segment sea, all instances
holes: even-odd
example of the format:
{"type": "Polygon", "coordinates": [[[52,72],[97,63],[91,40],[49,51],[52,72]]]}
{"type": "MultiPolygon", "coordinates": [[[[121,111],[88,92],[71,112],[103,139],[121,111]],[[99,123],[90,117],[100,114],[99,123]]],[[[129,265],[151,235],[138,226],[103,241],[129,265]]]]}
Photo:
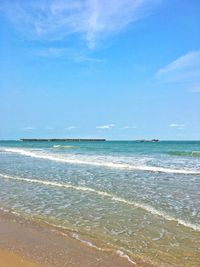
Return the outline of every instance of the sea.
{"type": "Polygon", "coordinates": [[[126,258],[134,266],[137,259],[152,263],[156,266],[177,266],[196,267],[200,266],[200,141],[172,141],[148,142],[130,141],[80,142],[44,142],[0,141],[0,209],[18,214],[20,216],[43,222],[69,232],[72,237],[95,249],[115,251],[118,255],[126,258]]]}

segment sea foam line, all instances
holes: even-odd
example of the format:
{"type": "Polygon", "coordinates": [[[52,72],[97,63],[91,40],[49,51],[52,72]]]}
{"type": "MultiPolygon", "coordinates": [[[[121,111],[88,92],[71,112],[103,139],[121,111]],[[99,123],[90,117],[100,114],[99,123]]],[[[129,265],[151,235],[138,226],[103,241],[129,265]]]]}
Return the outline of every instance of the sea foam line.
{"type": "Polygon", "coordinates": [[[200,172],[190,170],[186,170],[174,169],[160,167],[152,166],[135,166],[128,164],[118,163],[108,162],[104,162],[86,161],[78,159],[72,159],[57,157],[55,155],[49,154],[35,153],[37,152],[22,149],[10,148],[1,148],[1,151],[3,151],[11,153],[15,153],[34,158],[45,159],[53,161],[72,164],[91,165],[101,167],[115,168],[120,169],[137,170],[155,172],[171,173],[178,174],[200,174],[200,172]]]}
{"type": "Polygon", "coordinates": [[[92,193],[99,195],[103,197],[107,197],[111,199],[113,201],[126,204],[126,205],[130,205],[144,210],[151,213],[151,214],[159,216],[169,221],[175,221],[179,224],[192,229],[196,231],[200,231],[200,225],[193,224],[184,220],[176,218],[167,214],[164,212],[160,211],[149,205],[131,201],[125,199],[103,191],[99,191],[92,188],[80,186],[75,186],[70,184],[66,184],[41,180],[31,179],[19,177],[10,176],[5,174],[0,174],[0,177],[7,179],[20,181],[24,181],[30,183],[35,183],[50,186],[63,188],[92,193]]]}

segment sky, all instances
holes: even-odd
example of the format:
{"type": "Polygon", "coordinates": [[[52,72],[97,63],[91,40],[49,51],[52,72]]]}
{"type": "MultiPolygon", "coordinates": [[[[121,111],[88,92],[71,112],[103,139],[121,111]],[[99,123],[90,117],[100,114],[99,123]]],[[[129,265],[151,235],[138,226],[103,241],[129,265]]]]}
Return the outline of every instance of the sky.
{"type": "Polygon", "coordinates": [[[59,0],[1,0],[0,5],[0,139],[39,138],[105,138],[109,140],[128,140],[158,138],[164,140],[200,140],[200,0],[59,0]]]}

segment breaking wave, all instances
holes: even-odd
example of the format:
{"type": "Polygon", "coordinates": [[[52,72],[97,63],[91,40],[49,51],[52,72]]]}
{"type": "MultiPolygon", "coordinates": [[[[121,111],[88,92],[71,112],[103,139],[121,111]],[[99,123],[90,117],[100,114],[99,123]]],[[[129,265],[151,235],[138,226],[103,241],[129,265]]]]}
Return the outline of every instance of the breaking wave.
{"type": "Polygon", "coordinates": [[[108,161],[101,162],[93,160],[87,160],[63,157],[62,156],[48,153],[41,152],[37,152],[33,150],[29,150],[12,148],[1,148],[1,151],[12,153],[16,153],[24,156],[33,157],[31,158],[45,159],[57,162],[73,164],[88,165],[96,166],[99,167],[114,168],[118,169],[137,170],[141,171],[158,172],[166,173],[181,174],[200,174],[200,172],[192,170],[186,169],[174,169],[155,166],[141,165],[133,165],[129,163],[124,163],[106,162],[108,161]]]}

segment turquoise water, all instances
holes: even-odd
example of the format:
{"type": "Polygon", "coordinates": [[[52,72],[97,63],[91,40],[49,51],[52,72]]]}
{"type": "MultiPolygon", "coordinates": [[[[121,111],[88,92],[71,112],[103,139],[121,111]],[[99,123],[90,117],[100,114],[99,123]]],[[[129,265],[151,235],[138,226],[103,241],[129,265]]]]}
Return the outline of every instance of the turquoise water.
{"type": "Polygon", "coordinates": [[[74,238],[90,242],[102,249],[108,247],[126,254],[133,260],[139,258],[153,262],[159,266],[199,266],[200,234],[200,141],[178,141],[151,143],[145,143],[125,141],[89,142],[36,142],[0,141],[0,205],[2,209],[11,210],[19,214],[41,219],[47,222],[70,230],[74,238]]]}

